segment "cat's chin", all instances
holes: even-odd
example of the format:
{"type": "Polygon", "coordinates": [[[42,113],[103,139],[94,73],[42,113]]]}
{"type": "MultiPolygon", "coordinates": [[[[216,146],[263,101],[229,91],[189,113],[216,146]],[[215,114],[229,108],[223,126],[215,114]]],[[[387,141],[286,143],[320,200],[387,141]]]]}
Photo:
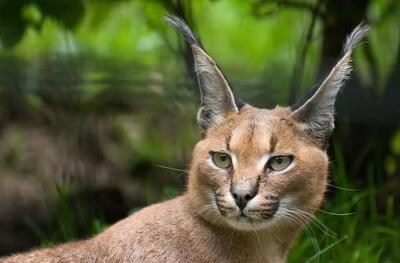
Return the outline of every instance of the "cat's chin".
{"type": "Polygon", "coordinates": [[[255,219],[250,217],[246,217],[238,216],[239,217],[229,218],[225,218],[226,223],[233,228],[239,230],[245,231],[249,231],[260,230],[265,229],[271,226],[275,220],[274,216],[271,217],[267,219],[255,219]]]}

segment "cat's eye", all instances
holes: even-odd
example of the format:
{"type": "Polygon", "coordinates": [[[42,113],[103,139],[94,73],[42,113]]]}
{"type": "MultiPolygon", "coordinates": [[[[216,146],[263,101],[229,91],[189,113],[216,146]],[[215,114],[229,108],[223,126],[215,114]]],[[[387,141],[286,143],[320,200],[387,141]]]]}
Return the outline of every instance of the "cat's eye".
{"type": "Polygon", "coordinates": [[[232,163],[231,157],[227,154],[222,152],[211,152],[211,155],[213,163],[218,167],[223,169],[227,169],[231,167],[232,163]]]}
{"type": "Polygon", "coordinates": [[[287,155],[277,155],[279,156],[275,156],[271,157],[267,163],[266,169],[267,168],[274,171],[279,171],[283,170],[289,166],[292,162],[293,158],[293,156],[287,155]]]}

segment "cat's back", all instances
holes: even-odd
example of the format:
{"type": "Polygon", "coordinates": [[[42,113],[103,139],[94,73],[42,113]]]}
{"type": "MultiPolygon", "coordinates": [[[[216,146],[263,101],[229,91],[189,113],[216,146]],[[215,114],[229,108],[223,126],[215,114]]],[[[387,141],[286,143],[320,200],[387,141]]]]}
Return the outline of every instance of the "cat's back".
{"type": "Polygon", "coordinates": [[[218,241],[221,234],[191,210],[191,209],[184,195],[173,199],[146,207],[109,227],[105,231],[90,239],[82,241],[63,244],[52,248],[37,250],[6,258],[5,262],[83,262],[87,263],[102,262],[182,262],[233,262],[224,256],[224,246],[218,241]]]}
{"type": "Polygon", "coordinates": [[[90,239],[82,241],[66,243],[52,248],[46,248],[20,254],[3,259],[8,263],[25,262],[83,262],[87,263],[94,262],[171,262],[169,258],[173,257],[172,252],[182,255],[179,251],[184,243],[183,236],[181,232],[181,228],[186,226],[184,222],[189,222],[190,214],[186,208],[186,203],[183,197],[178,197],[173,199],[146,207],[109,227],[105,231],[90,239]],[[164,256],[165,260],[161,260],[164,256]]]}

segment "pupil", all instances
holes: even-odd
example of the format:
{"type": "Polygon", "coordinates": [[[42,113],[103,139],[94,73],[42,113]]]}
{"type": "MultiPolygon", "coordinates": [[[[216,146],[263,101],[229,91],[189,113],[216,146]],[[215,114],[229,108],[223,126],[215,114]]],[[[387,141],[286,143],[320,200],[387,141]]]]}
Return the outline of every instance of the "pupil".
{"type": "Polygon", "coordinates": [[[283,159],[279,157],[279,159],[278,157],[276,161],[278,164],[282,164],[283,160],[283,159]]]}

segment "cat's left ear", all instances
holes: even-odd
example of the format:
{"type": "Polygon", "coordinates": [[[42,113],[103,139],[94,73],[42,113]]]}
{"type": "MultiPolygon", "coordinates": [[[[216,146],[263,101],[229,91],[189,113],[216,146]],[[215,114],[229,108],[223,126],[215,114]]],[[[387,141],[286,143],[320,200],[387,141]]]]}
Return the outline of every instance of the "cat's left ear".
{"type": "Polygon", "coordinates": [[[353,48],[363,39],[369,30],[368,26],[364,24],[359,24],[347,38],[344,46],[343,55],[339,61],[331,71],[327,77],[311,96],[303,104],[292,107],[292,115],[299,124],[300,129],[313,138],[325,144],[334,128],[334,108],[336,97],[340,89],[348,78],[351,71],[351,56],[353,48]]]}
{"type": "Polygon", "coordinates": [[[192,50],[194,61],[194,65],[201,97],[201,106],[198,112],[197,119],[200,126],[204,131],[222,121],[228,113],[238,113],[241,101],[235,97],[226,79],[214,61],[202,48],[198,39],[183,20],[175,16],[166,16],[167,21],[181,33],[192,50]]]}

